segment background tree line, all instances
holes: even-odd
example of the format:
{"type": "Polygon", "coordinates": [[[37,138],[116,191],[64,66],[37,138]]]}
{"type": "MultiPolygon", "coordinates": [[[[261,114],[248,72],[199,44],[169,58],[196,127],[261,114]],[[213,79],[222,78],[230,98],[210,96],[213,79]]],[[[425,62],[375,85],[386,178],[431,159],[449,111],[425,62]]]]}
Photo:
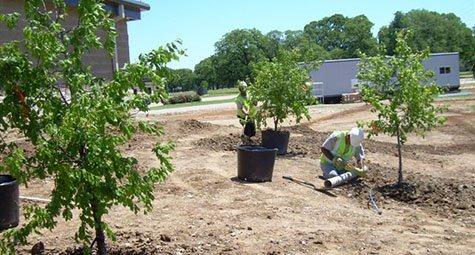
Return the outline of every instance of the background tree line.
{"type": "Polygon", "coordinates": [[[231,87],[239,80],[253,80],[250,67],[251,63],[275,58],[278,50],[289,50],[297,52],[299,61],[303,62],[316,61],[327,59],[350,58],[358,57],[360,53],[370,56],[376,55],[383,47],[387,55],[393,55],[396,41],[396,32],[406,28],[411,30],[415,33],[408,43],[414,50],[423,50],[428,48],[430,52],[459,52],[461,69],[475,72],[475,27],[470,28],[465,24],[454,13],[445,14],[424,10],[413,10],[407,13],[396,12],[393,20],[389,25],[381,27],[375,38],[370,30],[374,24],[364,15],[349,17],[337,14],[311,22],[304,26],[303,30],[271,31],[265,34],[256,29],[236,29],[225,34],[215,45],[215,53],[204,59],[194,67],[194,71],[190,69],[183,69],[171,70],[174,77],[168,84],[169,91],[183,91],[196,89],[202,85],[212,89],[231,87]]]}

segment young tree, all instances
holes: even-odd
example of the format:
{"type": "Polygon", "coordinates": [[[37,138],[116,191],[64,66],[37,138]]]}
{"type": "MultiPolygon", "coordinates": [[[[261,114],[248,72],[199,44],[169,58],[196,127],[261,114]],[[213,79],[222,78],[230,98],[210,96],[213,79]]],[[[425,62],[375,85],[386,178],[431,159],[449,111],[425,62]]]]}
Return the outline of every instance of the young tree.
{"type": "Polygon", "coordinates": [[[274,130],[278,131],[278,125],[291,115],[296,116],[296,122],[299,123],[303,117],[310,118],[306,104],[310,101],[311,93],[311,88],[308,84],[309,78],[308,71],[294,60],[299,57],[297,53],[288,51],[280,51],[277,57],[272,62],[266,61],[257,63],[253,66],[255,75],[255,82],[250,86],[249,91],[255,101],[260,103],[256,116],[256,121],[259,126],[266,126],[266,118],[272,118],[274,123],[274,130]]]}
{"type": "Polygon", "coordinates": [[[421,52],[413,51],[407,42],[411,35],[409,31],[404,30],[398,33],[394,56],[389,58],[383,54],[369,58],[363,57],[359,67],[358,78],[362,87],[362,96],[364,101],[372,106],[371,111],[378,114],[378,119],[366,124],[370,127],[369,136],[383,133],[396,137],[399,161],[398,185],[403,184],[402,161],[402,145],[406,142],[408,133],[416,133],[422,135],[436,126],[444,122],[444,118],[437,115],[444,109],[433,104],[434,98],[440,93],[440,89],[432,80],[433,73],[425,69],[421,62],[429,56],[428,50],[421,52]]]}
{"type": "MultiPolygon", "coordinates": [[[[0,142],[1,165],[0,172],[9,172],[19,183],[27,185],[30,180],[51,178],[54,182],[54,188],[50,196],[51,200],[45,207],[27,206],[25,213],[26,222],[21,228],[8,230],[0,237],[0,253],[14,253],[14,245],[26,243],[28,235],[43,228],[50,229],[55,227],[58,216],[71,221],[74,209],[79,209],[80,226],[75,235],[77,241],[86,245],[92,241],[97,243],[97,254],[106,254],[105,234],[114,239],[114,234],[103,219],[113,205],[122,205],[137,213],[145,206],[145,211],[151,210],[154,184],[165,179],[173,169],[169,154],[173,147],[170,143],[156,144],[153,151],[159,160],[157,165],[143,172],[138,170],[138,161],[133,157],[124,155],[120,149],[138,131],[160,136],[161,130],[157,124],[134,121],[132,114],[133,110],[147,111],[149,102],[159,102],[167,96],[164,83],[167,72],[165,64],[183,54],[174,43],[140,56],[136,64],[130,64],[115,73],[113,79],[109,81],[94,77],[89,67],[82,63],[83,56],[94,49],[105,50],[111,55],[114,49],[115,25],[99,0],[80,0],[77,7],[78,20],[77,26],[65,28],[62,24],[68,19],[66,1],[61,0],[47,1],[25,1],[23,40],[0,45],[0,85],[6,96],[0,103],[0,128],[3,134],[14,129],[27,138],[35,150],[28,153],[14,142],[7,141],[3,136],[0,142]],[[140,93],[134,96],[130,91],[135,87],[146,89],[145,80],[151,80],[155,86],[152,94],[140,93]],[[106,34],[102,39],[97,34],[106,34]]],[[[0,22],[6,22],[10,28],[14,27],[19,14],[0,15],[0,22]]]]}

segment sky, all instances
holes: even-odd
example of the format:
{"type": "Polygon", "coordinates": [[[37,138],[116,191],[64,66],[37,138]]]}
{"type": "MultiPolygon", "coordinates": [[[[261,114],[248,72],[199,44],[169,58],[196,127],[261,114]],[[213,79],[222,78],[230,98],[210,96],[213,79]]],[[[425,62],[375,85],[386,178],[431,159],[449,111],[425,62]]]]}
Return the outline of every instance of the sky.
{"type": "Polygon", "coordinates": [[[140,53],[145,53],[167,43],[179,39],[183,42],[182,47],[187,51],[187,56],[182,58],[177,62],[173,62],[169,66],[173,68],[192,68],[203,59],[214,53],[214,44],[225,34],[233,29],[256,28],[265,33],[274,30],[301,30],[309,22],[338,13],[351,17],[363,14],[374,24],[372,31],[376,36],[379,28],[390,23],[396,11],[408,12],[412,9],[425,9],[442,13],[454,13],[471,29],[475,24],[475,0],[401,0],[395,1],[375,0],[141,0],[151,5],[151,10],[142,13],[142,20],[130,22],[128,27],[131,61],[135,61],[140,53]]]}

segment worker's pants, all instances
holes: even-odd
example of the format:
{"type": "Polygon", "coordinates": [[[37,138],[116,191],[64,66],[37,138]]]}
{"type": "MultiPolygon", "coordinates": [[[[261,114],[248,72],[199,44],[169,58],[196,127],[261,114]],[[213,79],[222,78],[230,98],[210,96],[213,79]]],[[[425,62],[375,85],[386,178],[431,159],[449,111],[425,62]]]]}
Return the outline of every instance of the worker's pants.
{"type": "Polygon", "coordinates": [[[328,179],[342,174],[346,171],[340,170],[338,170],[333,164],[329,163],[320,163],[320,166],[322,170],[324,179],[328,179]]]}

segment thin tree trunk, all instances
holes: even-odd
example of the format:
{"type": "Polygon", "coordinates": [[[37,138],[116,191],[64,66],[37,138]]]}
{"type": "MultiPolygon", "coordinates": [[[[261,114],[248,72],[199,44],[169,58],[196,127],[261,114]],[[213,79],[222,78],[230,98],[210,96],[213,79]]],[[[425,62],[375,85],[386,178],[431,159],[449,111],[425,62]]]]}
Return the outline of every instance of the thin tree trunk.
{"type": "Polygon", "coordinates": [[[97,243],[97,254],[100,255],[106,255],[107,253],[107,247],[105,242],[105,238],[104,231],[102,227],[102,222],[101,217],[98,213],[97,204],[97,200],[93,199],[91,207],[92,207],[93,217],[94,219],[96,236],[95,239],[97,243]]]}
{"type": "Polygon", "coordinates": [[[278,123],[278,119],[274,118],[274,127],[275,127],[274,129],[277,133],[278,123]]]}
{"type": "Polygon", "coordinates": [[[397,143],[398,153],[399,162],[398,179],[398,186],[402,186],[403,181],[402,164],[402,148],[400,132],[400,128],[398,126],[397,131],[397,139],[398,145],[397,143]]]}

